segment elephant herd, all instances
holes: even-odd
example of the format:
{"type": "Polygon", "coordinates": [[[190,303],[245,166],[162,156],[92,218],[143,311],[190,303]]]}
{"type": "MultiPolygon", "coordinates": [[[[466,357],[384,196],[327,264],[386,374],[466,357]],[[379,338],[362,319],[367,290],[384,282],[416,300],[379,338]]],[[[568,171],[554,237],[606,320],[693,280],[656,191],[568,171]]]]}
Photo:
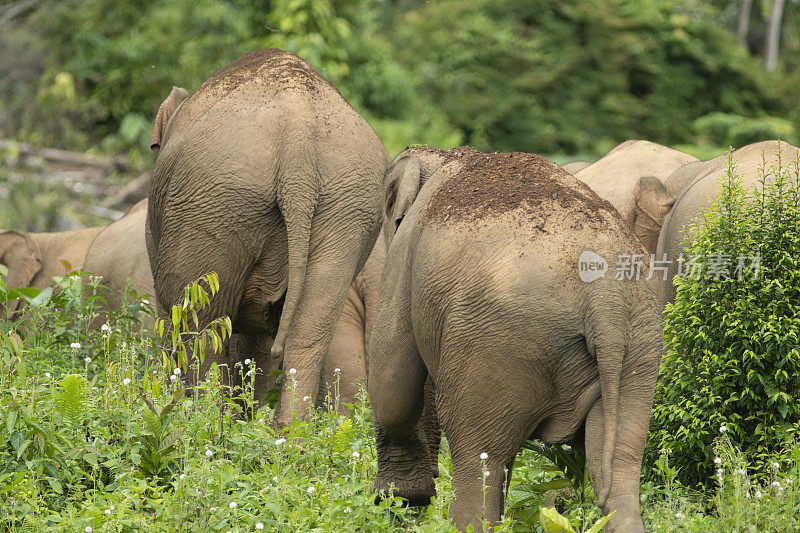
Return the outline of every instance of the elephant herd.
{"type": "MultiPolygon", "coordinates": [[[[727,165],[724,156],[704,163],[687,154],[646,141],[625,141],[594,163],[571,163],[562,167],[534,154],[487,154],[467,147],[445,150],[421,146],[406,149],[392,161],[375,133],[329,81],[294,54],[271,48],[249,53],[210,77],[193,94],[176,87],[158,110],[151,147],[158,151],[149,196],[108,227],[47,234],[0,232],[0,262],[9,266],[8,285],[43,287],[63,271],[59,258],[101,276],[109,290],[109,308],[119,306],[125,286],[153,295],[160,316],[183,299],[183,286],[214,270],[220,277],[220,291],[200,318],[205,324],[222,314],[231,317],[234,333],[225,353],[206,358],[203,371],[213,362],[231,365],[252,357],[262,372],[255,389],[260,398],[272,384],[269,371],[294,369],[282,384],[272,423],[279,429],[306,410],[297,397],[318,404],[331,384],[339,379],[343,403],[353,402],[359,380],[367,376],[378,454],[376,487],[425,505],[433,495],[440,433],[446,434],[453,458],[453,499],[449,515],[460,529],[499,521],[515,456],[528,438],[583,447],[603,513],[617,512],[607,527],[612,531],[643,531],[639,507],[639,476],[662,347],[661,310],[674,296],[672,266],[665,278],[652,277],[646,260],[640,277],[619,280],[608,274],[588,283],[579,276],[579,258],[588,252],[605,259],[628,254],[675,258],[684,251],[684,231],[714,198],[727,165]]],[[[769,140],[739,149],[733,155],[747,185],[755,182],[762,156],[792,158],[797,148],[769,140]]]]}

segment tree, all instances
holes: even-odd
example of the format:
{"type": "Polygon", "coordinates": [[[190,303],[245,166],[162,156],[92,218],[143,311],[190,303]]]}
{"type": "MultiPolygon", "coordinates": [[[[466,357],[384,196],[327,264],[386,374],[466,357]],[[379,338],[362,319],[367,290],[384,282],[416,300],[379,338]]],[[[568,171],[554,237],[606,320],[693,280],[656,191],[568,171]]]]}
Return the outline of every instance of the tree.
{"type": "Polygon", "coordinates": [[[773,0],[772,9],[768,28],[766,49],[765,56],[765,65],[768,70],[773,70],[777,63],[782,18],[784,9],[784,0],[773,0]]]}

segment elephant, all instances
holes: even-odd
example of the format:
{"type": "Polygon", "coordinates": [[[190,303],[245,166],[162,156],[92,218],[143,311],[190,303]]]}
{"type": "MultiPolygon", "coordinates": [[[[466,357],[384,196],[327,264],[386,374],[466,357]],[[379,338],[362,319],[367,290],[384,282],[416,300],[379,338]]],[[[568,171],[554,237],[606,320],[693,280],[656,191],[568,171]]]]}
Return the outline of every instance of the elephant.
{"type": "MultiPolygon", "coordinates": [[[[129,287],[140,294],[154,295],[155,290],[145,243],[145,223],[148,201],[145,199],[138,202],[122,217],[105,228],[95,237],[86,253],[84,264],[84,272],[98,274],[102,278],[100,282],[109,289],[104,306],[106,310],[120,310],[125,290],[129,287]]],[[[142,323],[145,328],[152,331],[153,321],[146,314],[142,323]]],[[[101,316],[95,322],[105,322],[105,316],[101,316]]]]}
{"type": "Polygon", "coordinates": [[[584,161],[574,161],[565,164],[561,166],[563,169],[572,174],[590,165],[591,163],[584,161]]]}
{"type": "Polygon", "coordinates": [[[499,521],[515,456],[527,439],[537,438],[546,443],[585,443],[586,457],[603,512],[618,511],[607,526],[610,531],[643,531],[639,507],[640,472],[662,346],[660,314],[652,281],[617,281],[612,277],[581,282],[577,263],[589,252],[600,259],[645,251],[642,245],[614,207],[573,176],[544,158],[529,153],[487,154],[465,147],[446,151],[427,147],[413,147],[400,153],[385,173],[384,234],[387,250],[378,315],[370,338],[368,386],[375,424],[378,465],[375,488],[383,493],[391,487],[411,505],[427,504],[435,493],[426,434],[417,425],[426,406],[424,384],[429,377],[435,386],[435,408],[452,454],[454,496],[449,513],[458,529],[481,528],[483,518],[492,524],[499,521]]]}
{"type": "MultiPolygon", "coordinates": [[[[158,142],[160,148],[153,172],[146,223],[146,241],[160,314],[182,298],[183,286],[214,270],[220,277],[220,290],[200,319],[205,323],[218,316],[230,316],[235,333],[273,337],[272,356],[283,360],[283,368],[296,369],[292,380],[284,380],[273,422],[278,428],[289,424],[293,416],[289,394],[315,402],[324,359],[350,286],[367,259],[379,231],[383,174],[389,162],[388,152],[363,118],[349,105],[333,85],[298,56],[275,48],[250,52],[211,76],[193,93],[182,101],[171,115],[158,142]]],[[[208,356],[200,373],[214,360],[208,356]]]]}
{"type": "MultiPolygon", "coordinates": [[[[660,294],[663,305],[674,302],[677,289],[672,282],[678,271],[678,260],[687,250],[686,239],[691,239],[697,228],[697,223],[721,192],[722,180],[728,168],[728,155],[724,154],[699,165],[695,165],[667,180],[675,183],[674,189],[682,189],[670,213],[665,220],[659,236],[656,253],[657,258],[666,258],[668,267],[662,283],[660,294]],[[681,183],[688,184],[681,187],[681,183]]],[[[770,140],[747,145],[732,152],[733,162],[745,190],[759,189],[759,171],[764,163],[768,165],[773,164],[778,157],[786,164],[797,159],[800,148],[787,143],[775,140],[770,140]]]]}
{"type": "Polygon", "coordinates": [[[665,179],[682,166],[697,161],[693,156],[652,142],[641,140],[628,140],[617,146],[596,162],[574,173],[577,178],[585,182],[602,198],[609,201],[619,212],[641,240],[650,255],[654,253],[662,223],[672,206],[675,196],[669,194],[664,183],[665,179]]]}
{"type": "MultiPolygon", "coordinates": [[[[65,266],[61,261],[66,261],[72,269],[81,267],[87,250],[93,239],[103,230],[101,226],[67,231],[46,233],[25,232],[12,230],[0,231],[0,264],[4,264],[9,270],[6,282],[8,289],[30,286],[41,290],[53,284],[53,277],[66,274],[65,266]]],[[[20,301],[16,300],[8,303],[7,310],[10,316],[20,307],[20,301]]],[[[0,318],[4,317],[0,311],[0,318]]]]}

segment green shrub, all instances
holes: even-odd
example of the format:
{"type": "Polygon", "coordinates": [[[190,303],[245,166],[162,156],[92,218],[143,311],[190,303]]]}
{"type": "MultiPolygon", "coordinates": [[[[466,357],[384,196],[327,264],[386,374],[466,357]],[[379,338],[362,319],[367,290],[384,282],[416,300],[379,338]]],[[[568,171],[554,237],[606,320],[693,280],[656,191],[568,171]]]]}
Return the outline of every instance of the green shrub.
{"type": "Polygon", "coordinates": [[[651,463],[658,450],[667,450],[678,471],[678,479],[686,484],[709,484],[714,472],[714,440],[723,432],[751,459],[761,458],[778,450],[800,431],[800,345],[800,176],[797,162],[767,162],[760,180],[763,192],[746,192],[731,160],[717,202],[705,217],[690,248],[695,264],[702,266],[701,275],[677,279],[676,303],[667,307],[665,329],[667,347],[658,382],[649,443],[651,463]],[[739,258],[744,260],[743,276],[738,276],[739,258]],[[719,270],[724,263],[728,276],[719,270]]]}

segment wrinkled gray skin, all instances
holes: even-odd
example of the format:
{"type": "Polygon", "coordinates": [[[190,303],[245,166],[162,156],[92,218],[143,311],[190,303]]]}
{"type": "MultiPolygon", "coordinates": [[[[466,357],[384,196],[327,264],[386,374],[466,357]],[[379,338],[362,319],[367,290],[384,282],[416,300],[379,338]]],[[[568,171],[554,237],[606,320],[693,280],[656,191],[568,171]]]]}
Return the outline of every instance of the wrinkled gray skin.
{"type": "MultiPolygon", "coordinates": [[[[721,190],[723,180],[728,168],[728,154],[682,169],[667,179],[667,186],[682,191],[665,221],[659,237],[656,253],[659,259],[665,254],[669,263],[666,279],[662,281],[660,295],[663,304],[675,302],[676,288],[672,282],[678,271],[677,259],[688,251],[683,240],[694,235],[696,230],[696,223],[709,206],[714,202],[721,190]]],[[[758,182],[760,170],[765,160],[768,168],[775,165],[779,155],[784,166],[790,165],[798,156],[799,148],[787,143],[773,140],[751,144],[734,151],[732,155],[737,175],[741,176],[741,183],[747,192],[760,188],[758,182]]],[[[660,281],[663,276],[656,274],[660,281]]]]}
{"type": "Polygon", "coordinates": [[[510,155],[488,155],[466,148],[444,151],[417,146],[401,153],[386,172],[385,183],[387,263],[383,276],[379,312],[371,337],[368,385],[376,427],[378,466],[376,489],[387,490],[391,484],[413,504],[426,504],[435,492],[427,446],[417,424],[424,405],[423,387],[428,375],[436,385],[436,409],[452,453],[454,498],[449,513],[456,526],[463,530],[470,524],[480,531],[482,518],[496,524],[504,507],[504,468],[510,474],[515,456],[526,439],[537,438],[548,443],[585,441],[588,464],[604,513],[618,510],[607,531],[643,531],[639,508],[639,476],[661,350],[660,314],[652,287],[643,282],[617,282],[610,276],[587,284],[579,281],[577,257],[587,248],[607,258],[645,250],[615,210],[567,172],[540,157],[515,153],[517,170],[486,180],[475,178],[474,165],[487,157],[490,166],[510,155]],[[526,201],[503,203],[505,183],[513,183],[526,201]],[[483,470],[487,471],[484,509],[483,470]]]}
{"type": "MultiPolygon", "coordinates": [[[[231,317],[235,332],[258,337],[274,336],[272,356],[283,361],[283,368],[296,368],[294,395],[316,400],[325,355],[349,289],[372,249],[380,224],[381,179],[388,162],[387,152],[370,127],[327,80],[294,54],[272,49],[251,52],[215,74],[175,109],[158,144],[161,148],[154,168],[147,221],[147,246],[159,305],[166,309],[181,299],[184,285],[211,271],[217,271],[222,287],[202,317],[203,323],[223,314],[231,317]]],[[[292,418],[288,378],[281,393],[273,423],[286,426],[292,418]]],[[[209,356],[200,372],[204,372],[215,358],[209,356]]]]}
{"type": "MultiPolygon", "coordinates": [[[[46,233],[35,233],[10,230],[0,231],[0,263],[6,266],[9,271],[6,281],[8,289],[31,286],[40,290],[53,285],[53,276],[63,276],[66,272],[62,260],[68,261],[71,269],[81,268],[87,251],[92,241],[104,228],[95,227],[69,231],[46,233]]],[[[8,313],[13,314],[19,307],[19,300],[8,303],[8,313]]],[[[4,315],[0,309],[0,319],[4,315]]]]}
{"type": "Polygon", "coordinates": [[[567,163],[561,166],[564,170],[572,174],[574,174],[578,171],[590,165],[591,163],[584,161],[572,161],[574,162],[567,163]]]}
{"type": "MultiPolygon", "coordinates": [[[[153,296],[155,292],[145,242],[145,223],[147,212],[147,200],[145,199],[134,205],[123,217],[106,227],[93,241],[86,254],[84,265],[84,272],[95,274],[102,278],[100,282],[109,289],[106,298],[106,309],[118,311],[122,304],[125,290],[129,287],[138,293],[153,296]]],[[[143,326],[152,332],[153,321],[147,316],[143,322],[143,326]]],[[[96,322],[104,322],[106,317],[100,316],[96,322]]]]}
{"type": "Polygon", "coordinates": [[[696,158],[674,149],[644,140],[629,140],[620,144],[594,163],[574,172],[575,176],[586,183],[602,198],[608,201],[615,207],[641,240],[649,254],[655,253],[658,237],[662,225],[677,196],[669,193],[664,182],[671,174],[685,165],[697,162],[696,158]]]}

